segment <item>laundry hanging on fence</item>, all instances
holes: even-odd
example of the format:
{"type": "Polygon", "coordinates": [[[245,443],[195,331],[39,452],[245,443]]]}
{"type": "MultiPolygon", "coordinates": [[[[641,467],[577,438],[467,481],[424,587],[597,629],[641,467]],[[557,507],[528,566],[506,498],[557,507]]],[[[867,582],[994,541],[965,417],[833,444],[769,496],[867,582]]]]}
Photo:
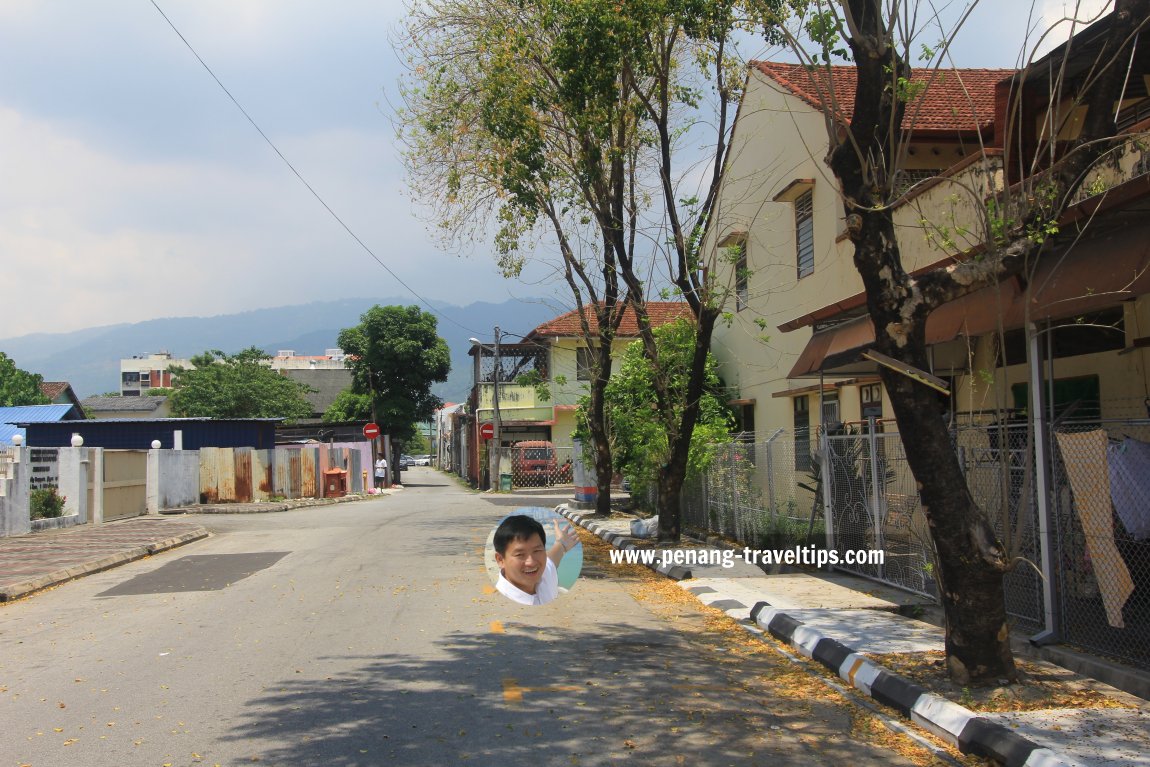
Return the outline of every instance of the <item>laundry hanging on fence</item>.
{"type": "Polygon", "coordinates": [[[1131,537],[1138,541],[1150,539],[1150,443],[1126,437],[1121,443],[1111,444],[1109,448],[1109,471],[1113,504],[1121,522],[1131,537]]]}
{"type": "Polygon", "coordinates": [[[1083,433],[1057,433],[1056,437],[1085,537],[1086,546],[1102,598],[1109,625],[1124,629],[1123,606],[1135,589],[1128,569],[1115,544],[1111,504],[1111,491],[1107,457],[1108,438],[1105,432],[1101,429],[1083,433]]]}

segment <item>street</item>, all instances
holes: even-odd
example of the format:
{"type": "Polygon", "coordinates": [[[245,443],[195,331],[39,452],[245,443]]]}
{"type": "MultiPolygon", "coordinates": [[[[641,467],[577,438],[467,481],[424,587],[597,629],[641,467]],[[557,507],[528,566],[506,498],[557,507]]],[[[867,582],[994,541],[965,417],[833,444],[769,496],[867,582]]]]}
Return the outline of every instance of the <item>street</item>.
{"type": "Polygon", "coordinates": [[[15,766],[352,765],[828,765],[913,764],[907,746],[810,677],[683,593],[640,568],[610,568],[592,536],[584,535],[584,574],[571,593],[544,607],[521,607],[495,593],[484,569],[483,540],[509,508],[468,491],[432,468],[414,467],[404,473],[405,490],[387,498],[286,512],[198,518],[214,535],[206,540],[76,581],[0,608],[0,767],[15,766]]]}

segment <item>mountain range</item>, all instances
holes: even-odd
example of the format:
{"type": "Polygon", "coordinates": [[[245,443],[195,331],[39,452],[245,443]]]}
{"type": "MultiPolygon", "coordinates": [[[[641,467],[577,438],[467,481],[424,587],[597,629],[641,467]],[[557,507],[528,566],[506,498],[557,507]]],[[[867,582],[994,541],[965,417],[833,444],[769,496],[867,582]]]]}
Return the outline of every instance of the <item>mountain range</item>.
{"type": "MultiPolygon", "coordinates": [[[[119,390],[119,359],[162,351],[170,352],[174,358],[187,358],[211,348],[230,353],[255,345],[271,355],[280,350],[292,350],[299,355],[319,355],[336,346],[339,330],[356,325],[362,313],[374,305],[412,305],[413,299],[390,297],[330,300],[208,317],[165,318],[97,327],[62,333],[38,333],[0,340],[0,349],[16,362],[18,368],[42,375],[45,381],[69,381],[79,398],[119,390]]],[[[497,303],[477,302],[463,307],[433,302],[439,333],[451,349],[452,369],[447,381],[433,386],[433,391],[445,401],[462,402],[471,386],[472,374],[468,356],[470,336],[490,343],[495,326],[524,333],[565,311],[554,299],[524,298],[497,303]]]]}

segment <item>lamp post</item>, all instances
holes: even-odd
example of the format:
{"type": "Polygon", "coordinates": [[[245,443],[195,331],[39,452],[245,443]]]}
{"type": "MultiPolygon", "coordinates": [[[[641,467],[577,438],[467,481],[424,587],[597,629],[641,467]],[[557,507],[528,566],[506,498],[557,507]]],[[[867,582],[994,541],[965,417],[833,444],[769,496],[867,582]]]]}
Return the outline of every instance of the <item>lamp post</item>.
{"type": "Polygon", "coordinates": [[[492,350],[494,363],[492,376],[493,392],[493,434],[491,442],[495,447],[489,447],[489,476],[492,489],[498,488],[501,445],[501,425],[500,394],[499,387],[501,375],[500,366],[500,357],[501,331],[499,327],[494,326],[494,338],[495,342],[493,346],[482,343],[474,337],[468,340],[471,344],[480,348],[492,350]]]}

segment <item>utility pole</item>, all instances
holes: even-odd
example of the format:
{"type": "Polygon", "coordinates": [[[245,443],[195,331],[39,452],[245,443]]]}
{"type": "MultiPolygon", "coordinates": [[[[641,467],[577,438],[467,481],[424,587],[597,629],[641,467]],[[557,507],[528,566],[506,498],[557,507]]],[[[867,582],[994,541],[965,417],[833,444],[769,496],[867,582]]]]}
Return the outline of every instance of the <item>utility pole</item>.
{"type": "Polygon", "coordinates": [[[500,390],[501,367],[500,354],[501,332],[499,326],[494,327],[494,356],[493,385],[493,435],[489,451],[490,463],[489,474],[492,489],[499,489],[500,483],[501,429],[500,390]]]}

